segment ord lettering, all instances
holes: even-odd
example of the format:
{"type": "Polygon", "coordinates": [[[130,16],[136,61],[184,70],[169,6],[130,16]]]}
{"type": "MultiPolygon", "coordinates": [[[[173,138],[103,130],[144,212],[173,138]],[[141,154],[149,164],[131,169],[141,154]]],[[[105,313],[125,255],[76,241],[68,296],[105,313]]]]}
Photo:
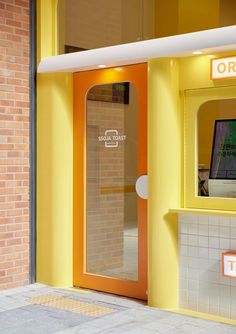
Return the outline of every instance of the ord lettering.
{"type": "Polygon", "coordinates": [[[223,62],[219,63],[217,66],[217,70],[220,74],[227,73],[236,73],[236,63],[235,61],[231,61],[227,63],[223,62]]]}

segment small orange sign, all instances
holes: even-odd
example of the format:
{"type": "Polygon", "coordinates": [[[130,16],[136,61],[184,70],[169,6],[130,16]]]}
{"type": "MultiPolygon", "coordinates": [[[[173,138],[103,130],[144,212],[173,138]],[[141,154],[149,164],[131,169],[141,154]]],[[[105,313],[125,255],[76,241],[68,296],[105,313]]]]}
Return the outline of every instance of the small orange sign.
{"type": "Polygon", "coordinates": [[[211,61],[211,78],[212,80],[219,79],[225,79],[236,78],[236,56],[232,56],[234,57],[229,57],[213,59],[211,61]]]}
{"type": "Polygon", "coordinates": [[[236,277],[236,251],[234,252],[232,252],[222,253],[222,272],[223,276],[230,277],[236,277]]]}

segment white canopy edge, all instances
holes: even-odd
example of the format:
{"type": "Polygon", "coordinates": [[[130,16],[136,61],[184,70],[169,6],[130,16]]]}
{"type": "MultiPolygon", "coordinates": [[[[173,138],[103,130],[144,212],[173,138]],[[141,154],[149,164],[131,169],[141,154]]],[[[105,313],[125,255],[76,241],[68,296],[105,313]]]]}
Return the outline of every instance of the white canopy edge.
{"type": "Polygon", "coordinates": [[[161,38],[154,39],[119,45],[101,48],[61,55],[48,57],[42,59],[38,67],[38,73],[61,72],[76,72],[97,69],[99,65],[106,65],[107,67],[111,67],[134,64],[146,62],[149,58],[170,57],[183,57],[192,56],[193,51],[200,50],[208,54],[219,52],[230,51],[236,50],[236,25],[226,27],[202,31],[161,38]]]}

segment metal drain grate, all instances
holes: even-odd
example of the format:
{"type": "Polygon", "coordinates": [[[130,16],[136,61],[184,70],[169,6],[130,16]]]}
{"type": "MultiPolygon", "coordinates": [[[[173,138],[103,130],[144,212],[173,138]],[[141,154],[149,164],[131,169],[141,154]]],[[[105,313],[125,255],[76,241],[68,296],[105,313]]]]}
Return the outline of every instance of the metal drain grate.
{"type": "Polygon", "coordinates": [[[55,295],[51,295],[47,294],[49,295],[42,295],[35,297],[31,298],[30,301],[33,304],[41,305],[58,309],[77,313],[89,316],[100,316],[113,313],[117,310],[115,310],[107,307],[101,306],[95,304],[84,302],[77,300],[65,297],[63,297],[55,295]]]}

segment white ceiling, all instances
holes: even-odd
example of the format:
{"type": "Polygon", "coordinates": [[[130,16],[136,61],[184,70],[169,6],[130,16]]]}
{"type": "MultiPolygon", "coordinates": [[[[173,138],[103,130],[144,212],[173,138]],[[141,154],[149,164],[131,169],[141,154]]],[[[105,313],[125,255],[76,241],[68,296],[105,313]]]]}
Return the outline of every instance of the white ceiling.
{"type": "Polygon", "coordinates": [[[108,67],[113,67],[140,63],[148,61],[149,58],[170,57],[182,57],[193,56],[192,51],[203,51],[204,54],[209,54],[236,50],[236,25],[232,26],[214,29],[191,33],[143,41],[119,45],[85,51],[62,55],[43,58],[38,67],[38,73],[59,72],[76,72],[97,69],[99,65],[105,65],[108,67]]]}

